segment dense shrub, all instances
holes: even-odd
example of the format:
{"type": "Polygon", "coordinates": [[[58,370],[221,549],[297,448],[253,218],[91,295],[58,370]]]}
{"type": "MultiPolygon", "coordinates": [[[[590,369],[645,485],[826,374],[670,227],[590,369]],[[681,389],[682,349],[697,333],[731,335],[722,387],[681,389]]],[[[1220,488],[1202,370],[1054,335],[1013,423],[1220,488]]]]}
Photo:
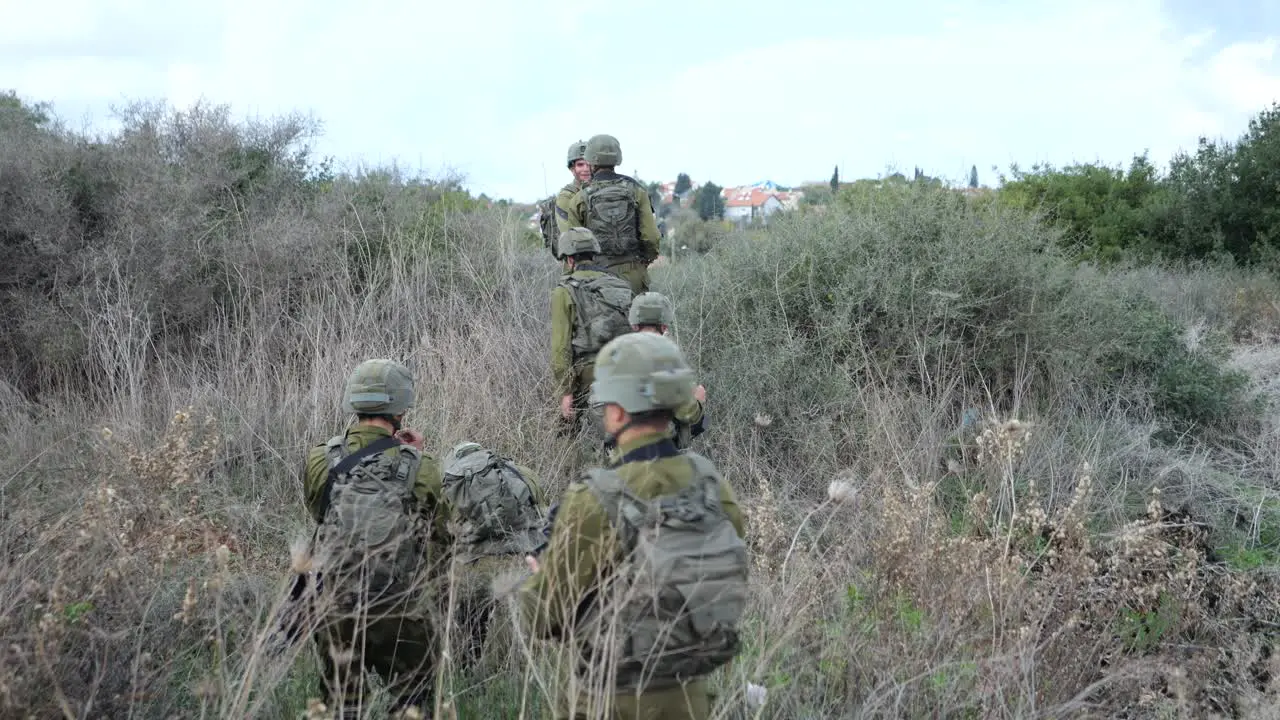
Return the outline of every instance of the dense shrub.
{"type": "Polygon", "coordinates": [[[882,386],[913,391],[928,399],[1036,413],[1074,413],[1108,403],[1132,406],[1138,415],[1150,407],[1169,428],[1229,429],[1245,399],[1244,379],[1202,348],[1187,348],[1180,329],[1138,284],[1076,264],[1057,247],[1058,234],[1024,214],[992,206],[974,207],[950,192],[907,187],[819,213],[780,218],[763,239],[740,237],[724,243],[705,259],[668,269],[664,282],[678,302],[682,334],[725,401],[717,409],[734,422],[745,422],[762,412],[780,424],[776,437],[811,438],[813,420],[848,421],[851,400],[861,386],[882,386]]]}

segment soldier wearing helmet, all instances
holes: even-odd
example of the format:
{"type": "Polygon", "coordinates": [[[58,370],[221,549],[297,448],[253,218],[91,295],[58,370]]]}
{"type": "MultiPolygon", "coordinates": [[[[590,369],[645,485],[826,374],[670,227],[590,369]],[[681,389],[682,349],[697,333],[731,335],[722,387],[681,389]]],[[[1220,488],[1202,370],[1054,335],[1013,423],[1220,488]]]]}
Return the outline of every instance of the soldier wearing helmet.
{"type": "Polygon", "coordinates": [[[404,416],[415,402],[413,374],[402,364],[385,358],[362,361],[347,378],[343,407],[355,415],[355,421],[344,432],[311,449],[304,464],[304,501],[317,526],[311,545],[320,587],[310,603],[317,611],[319,625],[313,635],[322,662],[321,689],[326,706],[353,718],[363,697],[368,702],[362,679],[366,669],[379,673],[387,683],[397,709],[428,712],[434,687],[435,636],[424,599],[431,595],[426,586],[441,572],[450,540],[446,526],[449,510],[442,489],[441,471],[435,459],[423,451],[423,434],[403,427],[404,416]]]}
{"type": "Polygon", "coordinates": [[[585,157],[591,168],[591,178],[570,200],[565,216],[558,216],[559,229],[563,231],[571,227],[585,227],[591,230],[601,245],[600,264],[629,281],[635,295],[649,290],[648,265],[658,257],[661,237],[648,191],[636,179],[615,172],[623,157],[618,140],[611,135],[595,135],[586,142],[585,157]]]}
{"type": "MultiPolygon", "coordinates": [[[[573,681],[555,702],[557,717],[664,718],[698,720],[711,716],[707,673],[737,653],[736,627],[744,604],[748,557],[742,543],[746,524],[732,488],[705,457],[676,449],[669,429],[677,409],[692,401],[697,379],[679,349],[667,338],[651,333],[629,333],[610,342],[597,356],[589,402],[601,412],[605,431],[617,442],[607,468],[589,471],[565,490],[546,549],[540,556],[526,558],[533,575],[521,585],[518,604],[522,622],[533,636],[576,643],[578,662],[573,681]],[[668,595],[667,586],[647,589],[675,604],[633,600],[636,586],[629,584],[643,565],[626,562],[642,534],[654,549],[679,550],[679,546],[653,546],[658,537],[674,539],[685,531],[685,558],[648,577],[650,581],[669,577],[689,594],[688,604],[668,595]],[[666,535],[648,524],[668,516],[657,509],[670,507],[690,525],[666,535]],[[706,606],[693,602],[700,586],[716,590],[706,606]],[[704,621],[686,623],[681,612],[698,612],[704,621]],[[719,529],[704,536],[686,534],[711,525],[719,529]],[[652,645],[670,640],[672,644],[655,652],[652,645]],[[620,597],[614,597],[609,588],[620,588],[620,597]]],[[[660,551],[644,555],[656,566],[671,555],[660,551]]]]}
{"type": "Polygon", "coordinates": [[[543,201],[539,206],[541,216],[540,221],[540,229],[544,240],[544,244],[552,254],[556,256],[556,240],[560,233],[558,224],[562,218],[567,218],[569,207],[574,196],[591,177],[590,167],[585,159],[586,141],[579,140],[568,147],[567,156],[567,166],[574,179],[564,186],[553,196],[543,201]]]}
{"type": "Polygon", "coordinates": [[[593,364],[597,352],[610,340],[630,331],[627,316],[632,299],[631,285],[598,264],[599,244],[590,229],[576,227],[565,229],[557,240],[557,257],[565,263],[565,273],[551,293],[551,366],[556,398],[565,430],[575,433],[582,429],[586,406],[586,395],[593,377],[593,364]]]}
{"type": "MultiPolygon", "coordinates": [[[[667,336],[670,326],[674,320],[674,312],[670,300],[660,293],[650,291],[637,296],[632,303],[629,314],[629,321],[633,331],[667,336]]],[[[677,447],[683,449],[688,447],[693,438],[698,436],[705,431],[706,418],[704,408],[706,399],[705,388],[700,384],[694,388],[695,400],[675,412],[675,440],[677,447]]]]}

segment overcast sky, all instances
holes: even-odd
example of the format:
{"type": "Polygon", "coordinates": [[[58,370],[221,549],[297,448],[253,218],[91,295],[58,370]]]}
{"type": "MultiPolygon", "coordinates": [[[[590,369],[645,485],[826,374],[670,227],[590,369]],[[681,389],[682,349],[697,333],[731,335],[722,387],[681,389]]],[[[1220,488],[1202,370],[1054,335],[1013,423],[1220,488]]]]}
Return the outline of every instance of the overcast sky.
{"type": "Polygon", "coordinates": [[[295,110],[313,113],[324,125],[316,149],[346,165],[398,161],[410,170],[461,172],[473,192],[533,201],[569,178],[562,161],[568,143],[604,131],[620,138],[625,170],[648,180],[669,180],[680,171],[727,186],[769,179],[784,185],[828,178],[838,162],[843,178],[875,177],[891,167],[963,181],[974,164],[984,183],[994,182],[991,165],[1097,161],[1124,163],[1144,148],[1161,164],[1178,148],[1193,148],[1199,135],[1237,137],[1251,116],[1280,98],[1280,3],[1276,0],[1074,0],[1052,3],[1027,0],[918,0],[914,2],[718,0],[627,4],[561,0],[469,0],[447,3],[406,0],[206,0],[0,0],[0,89],[12,88],[28,100],[47,100],[71,124],[109,127],[111,106],[129,99],[165,99],[182,107],[200,98],[230,105],[235,113],[268,116],[295,110]]]}

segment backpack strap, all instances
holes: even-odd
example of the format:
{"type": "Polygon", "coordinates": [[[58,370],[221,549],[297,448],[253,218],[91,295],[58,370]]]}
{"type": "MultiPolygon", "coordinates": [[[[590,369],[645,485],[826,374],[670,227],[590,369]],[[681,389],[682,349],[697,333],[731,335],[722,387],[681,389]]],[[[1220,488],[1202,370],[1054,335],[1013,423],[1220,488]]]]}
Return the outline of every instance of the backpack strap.
{"type": "Polygon", "coordinates": [[[607,469],[591,469],[583,480],[584,484],[601,505],[605,512],[610,524],[620,536],[628,549],[634,546],[638,527],[643,524],[649,514],[649,503],[635,496],[625,485],[625,481],[617,472],[607,469]]]}
{"type": "MultiPolygon", "coordinates": [[[[357,464],[366,458],[403,444],[394,435],[381,438],[358,450],[342,458],[337,464],[331,465],[320,499],[319,516],[324,517],[329,507],[333,485],[337,477],[349,471],[357,464]]],[[[397,472],[398,479],[403,475],[407,475],[408,469],[403,459],[397,472]]]]}
{"type": "Polygon", "coordinates": [[[702,485],[704,493],[704,503],[707,508],[723,514],[724,510],[720,498],[720,484],[721,476],[709,459],[699,454],[691,452],[686,452],[682,455],[688,460],[695,477],[694,482],[702,485]]]}

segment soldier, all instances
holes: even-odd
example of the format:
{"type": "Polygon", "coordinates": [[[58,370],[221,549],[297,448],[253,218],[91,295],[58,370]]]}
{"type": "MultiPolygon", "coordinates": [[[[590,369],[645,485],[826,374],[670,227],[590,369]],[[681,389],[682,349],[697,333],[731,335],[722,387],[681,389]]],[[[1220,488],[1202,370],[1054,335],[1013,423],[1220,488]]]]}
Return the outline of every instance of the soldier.
{"type": "MultiPolygon", "coordinates": [[[[651,291],[638,296],[633,300],[629,313],[629,321],[633,331],[668,336],[669,326],[673,323],[674,313],[670,300],[662,294],[651,291]]],[[[706,418],[704,405],[706,399],[705,388],[699,383],[694,390],[694,401],[675,412],[675,441],[678,448],[683,449],[688,447],[692,439],[705,431],[706,418]]]]}
{"type": "Polygon", "coordinates": [[[567,218],[569,207],[573,197],[591,177],[590,167],[585,158],[586,142],[579,140],[569,146],[567,154],[567,165],[573,176],[573,180],[560,189],[556,195],[548,198],[539,204],[540,216],[540,227],[545,246],[555,257],[556,253],[556,240],[559,236],[558,218],[567,218]]]}
{"type": "Polygon", "coordinates": [[[602,410],[604,427],[617,443],[608,469],[591,470],[566,490],[545,552],[527,559],[532,575],[519,589],[520,618],[532,636],[559,640],[574,650],[576,666],[556,710],[559,717],[661,718],[700,720],[711,716],[707,674],[731,661],[741,648],[738,627],[746,601],[749,557],[744,540],[744,518],[731,488],[705,456],[676,450],[670,431],[673,411],[691,401],[696,380],[679,349],[667,338],[647,333],[631,333],[611,341],[597,356],[590,404],[602,410]]]}
{"type": "Polygon", "coordinates": [[[531,470],[473,442],[463,442],[454,447],[445,460],[443,484],[445,496],[453,512],[449,528],[454,539],[454,577],[457,594],[457,625],[461,631],[464,663],[472,667],[480,661],[495,603],[491,585],[501,574],[523,570],[525,554],[534,552],[545,543],[543,505],[546,499],[531,470]]]}
{"type": "Polygon", "coordinates": [[[305,504],[318,525],[311,544],[320,582],[313,605],[319,618],[314,635],[322,664],[321,691],[328,708],[342,707],[339,717],[357,717],[368,700],[362,679],[366,667],[385,678],[396,711],[427,713],[434,690],[435,639],[427,602],[426,583],[437,575],[449,543],[446,527],[448,509],[442,494],[441,473],[434,459],[423,452],[423,435],[416,430],[401,429],[405,413],[414,403],[414,381],[409,369],[392,360],[376,359],[360,363],[347,379],[344,403],[356,416],[356,422],[343,433],[309,451],[304,470],[305,504]]]}
{"type": "Polygon", "coordinates": [[[609,340],[631,331],[627,317],[632,299],[631,285],[595,263],[600,247],[590,230],[579,227],[564,229],[557,241],[557,255],[565,262],[566,272],[551,293],[551,366],[555,390],[565,428],[575,433],[583,426],[587,394],[593,375],[593,362],[597,353],[609,340]]]}
{"type": "Polygon", "coordinates": [[[660,253],[660,236],[648,191],[636,179],[614,172],[623,159],[617,138],[607,135],[595,135],[586,143],[585,158],[592,172],[590,180],[570,201],[566,216],[558,217],[560,232],[572,227],[587,227],[595,235],[602,249],[599,261],[611,272],[627,279],[635,295],[649,290],[648,266],[660,253]]]}

